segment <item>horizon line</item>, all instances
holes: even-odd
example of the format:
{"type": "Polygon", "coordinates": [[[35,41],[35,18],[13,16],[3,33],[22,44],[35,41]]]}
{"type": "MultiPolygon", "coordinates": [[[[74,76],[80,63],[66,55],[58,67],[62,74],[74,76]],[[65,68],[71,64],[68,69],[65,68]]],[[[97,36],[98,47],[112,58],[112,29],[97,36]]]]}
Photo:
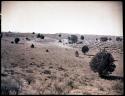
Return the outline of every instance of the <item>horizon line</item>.
{"type": "Polygon", "coordinates": [[[74,35],[72,34],[77,35],[91,35],[104,36],[122,36],[123,38],[123,35],[111,35],[99,34],[86,34],[74,33],[69,33],[71,32],[67,33],[69,32],[65,33],[61,32],[55,33],[44,33],[32,31],[33,32],[21,32],[17,31],[19,32],[15,31],[1,31],[2,34],[2,32],[7,33],[29,33],[30,34],[34,32],[38,34],[38,33],[43,34],[70,34],[74,35]]]}

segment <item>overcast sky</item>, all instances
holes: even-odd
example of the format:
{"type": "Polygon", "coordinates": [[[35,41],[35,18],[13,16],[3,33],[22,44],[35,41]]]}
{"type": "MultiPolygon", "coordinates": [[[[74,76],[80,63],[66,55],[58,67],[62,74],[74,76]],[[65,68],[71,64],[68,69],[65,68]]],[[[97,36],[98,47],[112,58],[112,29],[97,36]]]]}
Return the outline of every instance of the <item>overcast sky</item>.
{"type": "Polygon", "coordinates": [[[87,34],[106,35],[111,35],[122,36],[123,34],[123,23],[122,2],[118,1],[2,1],[2,26],[2,31],[9,31],[25,32],[29,32],[48,33],[72,33],[87,34]]]}

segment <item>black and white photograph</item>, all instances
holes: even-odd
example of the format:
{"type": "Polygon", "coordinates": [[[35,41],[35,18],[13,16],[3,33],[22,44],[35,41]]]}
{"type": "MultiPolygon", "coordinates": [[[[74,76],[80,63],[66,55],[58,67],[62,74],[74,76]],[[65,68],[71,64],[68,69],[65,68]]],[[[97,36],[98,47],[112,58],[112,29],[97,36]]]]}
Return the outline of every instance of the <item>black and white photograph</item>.
{"type": "Polygon", "coordinates": [[[1,1],[1,31],[0,35],[1,41],[1,95],[123,95],[124,91],[124,84],[123,53],[123,1],[1,1]]]}

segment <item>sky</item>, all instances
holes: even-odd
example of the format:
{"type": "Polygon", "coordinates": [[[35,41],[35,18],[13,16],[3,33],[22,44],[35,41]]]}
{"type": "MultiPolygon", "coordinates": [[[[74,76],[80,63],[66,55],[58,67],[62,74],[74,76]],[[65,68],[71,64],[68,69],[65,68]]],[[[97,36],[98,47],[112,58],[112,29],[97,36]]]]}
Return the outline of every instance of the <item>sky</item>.
{"type": "Polygon", "coordinates": [[[27,32],[46,33],[61,33],[80,34],[91,34],[102,35],[106,35],[123,36],[123,15],[122,2],[120,1],[2,1],[1,24],[1,31],[27,32]]]}

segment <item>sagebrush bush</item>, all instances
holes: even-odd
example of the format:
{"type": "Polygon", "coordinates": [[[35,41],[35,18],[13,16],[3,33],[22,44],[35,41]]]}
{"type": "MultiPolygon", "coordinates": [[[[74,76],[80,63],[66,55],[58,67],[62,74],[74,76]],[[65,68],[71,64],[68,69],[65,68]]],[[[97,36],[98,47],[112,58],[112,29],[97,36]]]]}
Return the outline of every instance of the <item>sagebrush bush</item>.
{"type": "Polygon", "coordinates": [[[63,41],[59,40],[60,43],[63,41]]]}
{"type": "Polygon", "coordinates": [[[17,44],[20,40],[20,38],[15,38],[15,43],[17,44]]]}
{"type": "Polygon", "coordinates": [[[115,69],[116,67],[114,63],[112,62],[114,62],[114,58],[113,58],[112,54],[104,50],[100,52],[99,52],[94,56],[90,62],[90,66],[91,68],[94,72],[98,72],[100,76],[104,75],[108,75],[112,73],[115,69]]]}
{"type": "Polygon", "coordinates": [[[34,44],[33,45],[32,43],[31,48],[34,48],[34,44]]]}
{"type": "Polygon", "coordinates": [[[84,54],[88,52],[89,50],[88,45],[87,47],[86,45],[82,47],[82,51],[84,54]]]}
{"type": "Polygon", "coordinates": [[[39,38],[44,39],[44,35],[41,34],[41,37],[39,38]]]}
{"type": "Polygon", "coordinates": [[[30,41],[30,39],[26,37],[26,40],[30,41]]]}
{"type": "Polygon", "coordinates": [[[2,79],[1,82],[1,95],[18,95],[20,90],[21,90],[21,85],[17,80],[13,79],[2,79]]]}
{"type": "Polygon", "coordinates": [[[75,56],[78,57],[79,57],[79,55],[78,51],[75,51],[75,56]]]}
{"type": "Polygon", "coordinates": [[[49,52],[48,48],[47,50],[46,48],[46,52],[49,52]]]}
{"type": "Polygon", "coordinates": [[[81,40],[84,40],[84,36],[82,34],[81,36],[81,40]]]}
{"type": "Polygon", "coordinates": [[[12,44],[15,42],[11,41],[12,44]]]}
{"type": "Polygon", "coordinates": [[[57,36],[61,37],[61,34],[60,34],[57,36]]]}

